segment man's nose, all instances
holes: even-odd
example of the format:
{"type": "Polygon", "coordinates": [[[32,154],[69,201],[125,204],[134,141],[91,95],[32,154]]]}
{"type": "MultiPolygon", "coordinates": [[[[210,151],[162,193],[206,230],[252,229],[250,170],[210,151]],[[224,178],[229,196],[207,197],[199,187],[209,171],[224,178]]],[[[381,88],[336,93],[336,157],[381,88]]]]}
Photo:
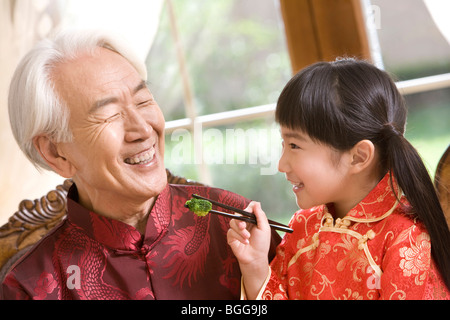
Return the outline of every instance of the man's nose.
{"type": "Polygon", "coordinates": [[[149,124],[139,112],[137,109],[127,111],[124,127],[125,127],[125,139],[127,142],[142,141],[146,140],[150,137],[153,130],[152,126],[149,124]]]}

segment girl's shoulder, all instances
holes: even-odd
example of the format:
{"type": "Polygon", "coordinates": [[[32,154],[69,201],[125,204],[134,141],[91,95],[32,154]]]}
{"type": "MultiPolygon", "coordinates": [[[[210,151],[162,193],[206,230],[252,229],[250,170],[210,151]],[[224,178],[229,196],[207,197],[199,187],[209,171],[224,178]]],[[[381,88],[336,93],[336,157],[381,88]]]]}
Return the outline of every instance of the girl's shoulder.
{"type": "Polygon", "coordinates": [[[424,241],[429,242],[430,238],[426,228],[422,221],[407,207],[403,206],[399,206],[392,214],[379,222],[378,230],[385,235],[385,245],[387,248],[393,246],[406,246],[404,245],[414,246],[414,243],[424,241]]]}
{"type": "Polygon", "coordinates": [[[389,230],[400,232],[412,228],[419,230],[422,232],[425,231],[426,233],[426,228],[415,213],[411,209],[409,202],[405,199],[403,197],[401,203],[392,214],[384,219],[389,230]]]}

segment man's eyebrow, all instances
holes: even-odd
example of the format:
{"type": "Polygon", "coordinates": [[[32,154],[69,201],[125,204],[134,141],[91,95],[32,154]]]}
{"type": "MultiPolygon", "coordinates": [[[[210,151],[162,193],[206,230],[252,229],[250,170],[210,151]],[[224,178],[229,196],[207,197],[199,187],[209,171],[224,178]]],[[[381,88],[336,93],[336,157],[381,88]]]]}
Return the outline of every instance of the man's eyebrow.
{"type": "Polygon", "coordinates": [[[147,88],[147,84],[143,79],[138,86],[134,89],[133,94],[135,94],[141,90],[143,89],[147,89],[148,87],[147,88]]]}
{"type": "Polygon", "coordinates": [[[114,97],[110,97],[108,98],[102,99],[95,102],[89,111],[89,113],[93,113],[99,109],[109,104],[115,103],[118,102],[118,98],[114,97]]]}
{"type": "MultiPolygon", "coordinates": [[[[109,104],[116,103],[120,100],[116,97],[108,97],[103,99],[102,99],[95,102],[89,111],[89,113],[93,113],[99,109],[109,104]]],[[[135,87],[133,91],[133,95],[140,91],[140,90],[145,89],[147,88],[147,84],[145,81],[141,81],[138,86],[135,87]]]]}

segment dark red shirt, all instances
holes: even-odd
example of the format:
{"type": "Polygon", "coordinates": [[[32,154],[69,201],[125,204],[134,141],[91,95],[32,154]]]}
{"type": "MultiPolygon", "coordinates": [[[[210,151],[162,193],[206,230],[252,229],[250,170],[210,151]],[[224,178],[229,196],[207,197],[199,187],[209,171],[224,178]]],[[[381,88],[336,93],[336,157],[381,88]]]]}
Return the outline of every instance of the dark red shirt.
{"type": "MultiPolygon", "coordinates": [[[[78,195],[75,185],[69,190],[67,219],[58,226],[39,242],[15,265],[3,283],[2,298],[7,299],[238,299],[240,291],[240,270],[236,259],[227,243],[226,234],[229,227],[229,219],[211,213],[205,217],[198,217],[183,206],[194,193],[240,208],[245,208],[250,200],[236,194],[220,189],[199,186],[167,185],[158,197],[149,215],[144,236],[131,226],[116,220],[110,219],[89,211],[77,203],[78,195]]],[[[271,255],[280,240],[279,236],[274,232],[271,255]]]]}

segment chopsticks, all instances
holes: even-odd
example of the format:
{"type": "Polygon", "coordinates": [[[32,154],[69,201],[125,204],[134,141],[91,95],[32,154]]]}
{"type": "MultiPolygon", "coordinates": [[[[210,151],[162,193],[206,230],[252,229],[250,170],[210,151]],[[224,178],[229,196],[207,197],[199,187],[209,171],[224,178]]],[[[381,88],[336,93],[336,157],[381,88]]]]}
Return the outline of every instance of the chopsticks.
{"type": "MultiPolygon", "coordinates": [[[[229,210],[244,215],[242,216],[227,213],[220,211],[214,210],[210,210],[210,213],[212,213],[239,220],[251,223],[256,225],[257,224],[255,215],[238,208],[233,207],[219,202],[211,199],[206,198],[196,194],[192,194],[192,197],[195,198],[205,200],[210,202],[215,205],[229,210]]],[[[276,230],[283,231],[292,234],[293,230],[287,226],[278,222],[272,220],[268,220],[270,227],[276,230]]]]}

